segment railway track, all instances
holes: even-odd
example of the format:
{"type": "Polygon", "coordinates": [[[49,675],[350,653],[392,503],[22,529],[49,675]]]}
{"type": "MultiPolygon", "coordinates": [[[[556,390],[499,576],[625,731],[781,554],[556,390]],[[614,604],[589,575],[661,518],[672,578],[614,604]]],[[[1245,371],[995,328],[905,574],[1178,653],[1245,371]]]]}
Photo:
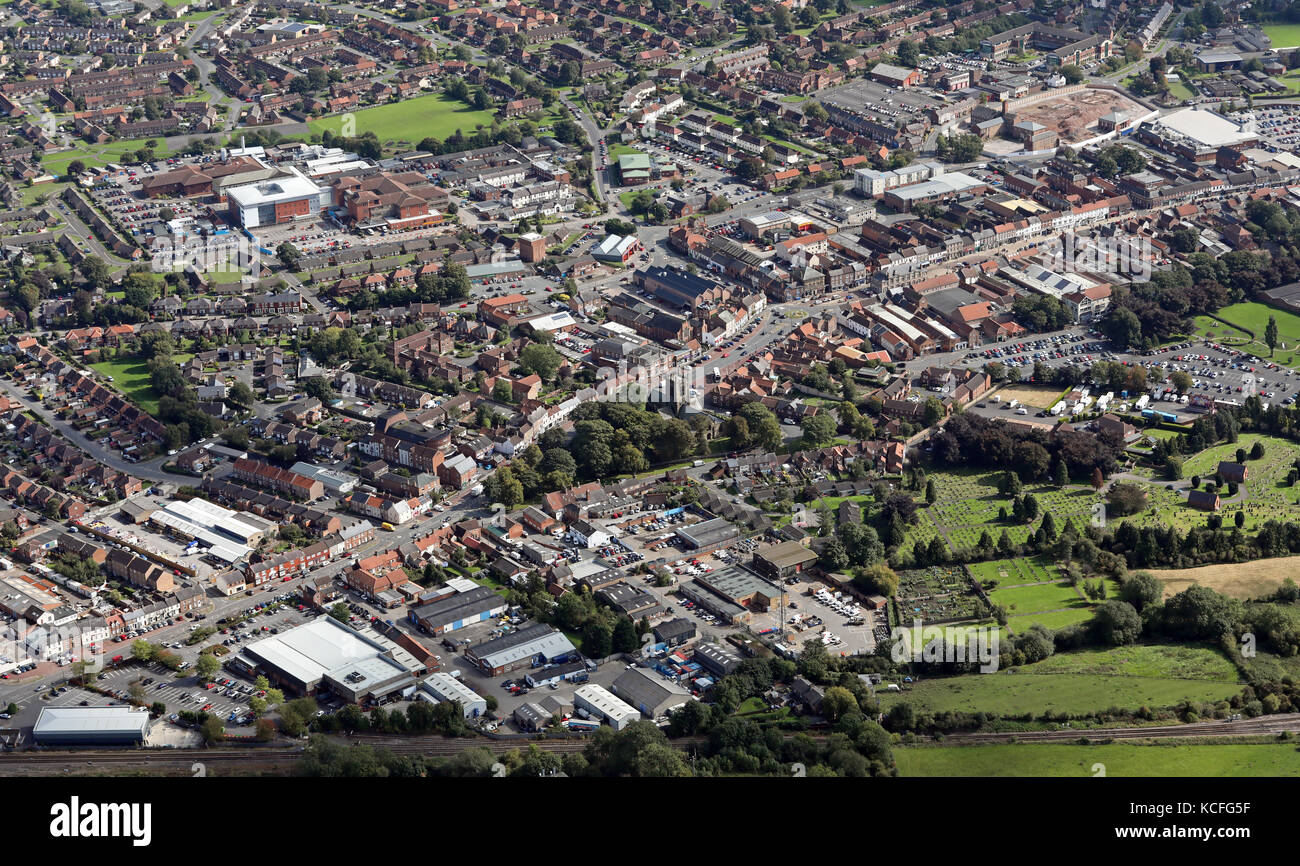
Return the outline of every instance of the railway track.
{"type": "MultiPolygon", "coordinates": [[[[78,775],[90,775],[105,767],[141,770],[189,771],[195,764],[202,764],[207,771],[259,769],[274,772],[290,771],[304,753],[302,745],[284,747],[183,749],[150,751],[134,750],[35,751],[0,754],[0,776],[15,776],[63,768],[78,775]]],[[[1044,743],[1076,743],[1084,737],[1092,741],[1191,738],[1230,738],[1279,734],[1285,732],[1300,733],[1300,712],[1232,722],[1219,721],[1160,726],[989,733],[981,732],[945,735],[943,742],[951,744],[1044,743]]],[[[485,748],[498,756],[514,749],[525,750],[533,746],[545,752],[563,754],[583,751],[589,742],[587,738],[501,740],[484,738],[450,739],[438,736],[405,737],[376,735],[334,736],[329,739],[340,745],[365,745],[400,755],[451,757],[470,748],[485,748]]],[[[685,750],[705,744],[707,738],[696,736],[671,741],[676,748],[685,750]]],[[[825,739],[826,732],[808,732],[815,739],[825,739]]]]}
{"type": "Polygon", "coordinates": [[[1092,729],[1066,729],[1050,731],[992,733],[982,732],[945,735],[944,743],[991,743],[1076,742],[1082,738],[1094,740],[1193,738],[1209,737],[1222,738],[1276,734],[1287,732],[1300,733],[1300,714],[1285,714],[1232,722],[1220,721],[1173,725],[1092,729]]]}

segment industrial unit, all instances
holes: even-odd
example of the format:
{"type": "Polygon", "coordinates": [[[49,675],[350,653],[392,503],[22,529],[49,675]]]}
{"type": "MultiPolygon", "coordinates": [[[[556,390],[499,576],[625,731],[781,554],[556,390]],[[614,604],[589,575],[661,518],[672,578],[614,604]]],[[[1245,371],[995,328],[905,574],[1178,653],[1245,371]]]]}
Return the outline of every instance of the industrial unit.
{"type": "Polygon", "coordinates": [[[616,730],[621,730],[641,718],[641,713],[598,684],[591,683],[581,686],[574,691],[574,708],[584,710],[593,717],[606,721],[616,730]]]}
{"type": "Polygon", "coordinates": [[[33,730],[33,738],[39,743],[46,745],[130,745],[142,742],[147,736],[150,729],[150,714],[145,708],[115,707],[47,707],[42,709],[33,730]]]}

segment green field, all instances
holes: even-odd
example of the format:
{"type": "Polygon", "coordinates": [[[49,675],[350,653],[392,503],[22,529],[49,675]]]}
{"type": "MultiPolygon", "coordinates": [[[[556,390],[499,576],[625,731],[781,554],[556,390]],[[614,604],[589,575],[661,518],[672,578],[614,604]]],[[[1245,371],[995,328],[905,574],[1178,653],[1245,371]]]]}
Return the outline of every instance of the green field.
{"type": "MultiPolygon", "coordinates": [[[[149,414],[156,415],[158,408],[158,395],[151,385],[147,364],[143,359],[133,357],[104,361],[91,365],[92,369],[106,376],[112,376],[113,380],[108,386],[117,390],[149,414]]],[[[175,354],[172,359],[180,365],[194,356],[191,354],[175,354]]]]}
{"type": "Polygon", "coordinates": [[[478,125],[489,126],[495,118],[493,112],[476,110],[444,95],[431,94],[400,102],[360,110],[350,114],[337,115],[310,121],[308,126],[313,133],[329,130],[339,134],[345,117],[355,118],[355,135],[374,132],[381,142],[415,145],[425,137],[445,139],[458,129],[467,134],[473,131],[478,125]]]}
{"type": "Polygon", "coordinates": [[[928,680],[914,684],[910,691],[885,693],[879,696],[884,709],[903,701],[932,712],[950,711],[985,712],[1007,715],[1030,713],[1037,715],[1050,711],[1073,714],[1086,714],[1114,707],[1135,710],[1143,706],[1158,708],[1173,706],[1185,700],[1199,702],[1225,700],[1240,692],[1241,685],[1205,681],[1077,674],[1033,674],[1022,668],[982,674],[928,680]]]}
{"type": "MultiPolygon", "coordinates": [[[[896,636],[898,631],[907,633],[906,640],[913,651],[922,650],[925,642],[941,636],[945,643],[962,643],[970,647],[972,639],[979,641],[978,633],[984,629],[997,629],[1000,641],[1006,637],[1007,630],[991,622],[986,624],[957,623],[937,626],[923,626],[919,629],[911,627],[901,628],[895,631],[896,636]],[[931,629],[944,629],[943,635],[939,635],[931,629]]],[[[986,638],[991,645],[992,638],[986,638]]],[[[897,637],[891,639],[896,641],[897,637]]]]}
{"type": "Polygon", "coordinates": [[[151,385],[146,361],[138,358],[123,358],[93,364],[91,368],[103,375],[112,377],[112,382],[108,384],[150,414],[156,414],[158,407],[158,395],[151,385]]]}
{"type": "Polygon", "coordinates": [[[1199,316],[1194,321],[1194,329],[1199,335],[1213,335],[1213,339],[1230,344],[1260,357],[1285,366],[1293,366],[1300,363],[1295,351],[1300,343],[1300,317],[1264,304],[1252,302],[1243,302],[1221,308],[1216,315],[1223,322],[1207,316],[1199,316]],[[1271,358],[1267,345],[1262,341],[1270,315],[1276,319],[1279,331],[1279,347],[1271,358]],[[1254,340],[1245,332],[1253,332],[1254,340]],[[1226,326],[1224,322],[1237,327],[1233,328],[1226,326]]]}
{"type": "Polygon", "coordinates": [[[901,776],[944,776],[1091,777],[1100,774],[1096,764],[1103,764],[1106,777],[1227,777],[1300,776],[1300,751],[1292,744],[1145,745],[1119,743],[1105,745],[1027,744],[960,746],[895,747],[893,753],[901,776]]]}
{"type": "Polygon", "coordinates": [[[111,142],[103,144],[81,144],[77,147],[47,156],[41,162],[47,172],[60,175],[66,172],[68,165],[75,160],[80,160],[88,167],[104,166],[110,163],[133,163],[135,159],[125,156],[143,148],[149,140],[157,142],[154,152],[156,158],[165,158],[175,153],[166,145],[164,137],[159,136],[151,139],[139,139],[111,142]]]}
{"type": "Polygon", "coordinates": [[[1107,648],[1096,647],[1054,655],[1024,670],[1036,674],[1090,674],[1102,676],[1189,679],[1228,683],[1236,683],[1239,678],[1236,667],[1219,649],[1196,645],[1154,644],[1107,648]]]}
{"type": "Polygon", "coordinates": [[[1093,614],[1091,607],[1076,607],[1068,609],[1034,613],[1025,615],[1008,617],[1008,627],[1013,633],[1020,634],[1034,625],[1040,625],[1055,631],[1077,623],[1084,622],[1091,618],[1093,614]]]}
{"type": "Polygon", "coordinates": [[[1271,47],[1275,50],[1300,46],[1300,25],[1294,24],[1276,24],[1263,27],[1263,32],[1271,39],[1271,47]]]}
{"type": "Polygon", "coordinates": [[[1234,666],[1216,649],[1176,645],[1145,645],[1105,649],[1099,648],[1056,654],[1037,664],[992,673],[923,680],[902,693],[885,692],[880,695],[884,708],[903,701],[934,712],[948,710],[1016,715],[1028,712],[1038,715],[1048,710],[1077,714],[1095,712],[1114,707],[1135,710],[1143,706],[1160,708],[1186,701],[1215,701],[1231,697],[1242,689],[1234,666]]]}

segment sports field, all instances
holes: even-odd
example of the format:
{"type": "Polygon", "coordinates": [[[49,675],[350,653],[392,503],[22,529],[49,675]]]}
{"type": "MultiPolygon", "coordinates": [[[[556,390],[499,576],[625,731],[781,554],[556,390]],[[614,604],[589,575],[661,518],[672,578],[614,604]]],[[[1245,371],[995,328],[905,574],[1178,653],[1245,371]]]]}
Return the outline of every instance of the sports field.
{"type": "Polygon", "coordinates": [[[427,137],[445,139],[459,129],[466,134],[473,132],[477,125],[490,126],[495,115],[491,112],[473,109],[458,101],[441,94],[431,94],[403,101],[310,121],[309,128],[314,132],[332,131],[340,134],[345,118],[352,117],[355,121],[355,136],[373,131],[381,142],[415,144],[427,137]]]}
{"type": "Polygon", "coordinates": [[[1103,774],[1108,777],[1227,777],[1300,776],[1300,751],[1291,743],[1264,744],[1148,745],[1118,743],[1102,745],[1046,744],[897,747],[892,751],[901,776],[1095,777],[1103,774]]]}
{"type": "Polygon", "coordinates": [[[1275,50],[1300,46],[1300,25],[1294,24],[1276,24],[1263,27],[1263,32],[1271,39],[1271,47],[1275,50]]]}

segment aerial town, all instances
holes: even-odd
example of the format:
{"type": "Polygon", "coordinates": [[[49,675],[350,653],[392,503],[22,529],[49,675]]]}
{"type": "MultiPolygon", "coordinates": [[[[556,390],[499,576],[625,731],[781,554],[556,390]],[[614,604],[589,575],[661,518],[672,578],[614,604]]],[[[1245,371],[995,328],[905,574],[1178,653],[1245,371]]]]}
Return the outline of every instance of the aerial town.
{"type": "Polygon", "coordinates": [[[188,775],[193,761],[222,776],[1075,776],[1102,761],[1112,775],[1239,774],[1247,747],[1254,775],[1300,775],[1300,563],[1300,29],[1300,3],[1165,0],[489,0],[11,0],[0,16],[0,775],[188,775]]]}

